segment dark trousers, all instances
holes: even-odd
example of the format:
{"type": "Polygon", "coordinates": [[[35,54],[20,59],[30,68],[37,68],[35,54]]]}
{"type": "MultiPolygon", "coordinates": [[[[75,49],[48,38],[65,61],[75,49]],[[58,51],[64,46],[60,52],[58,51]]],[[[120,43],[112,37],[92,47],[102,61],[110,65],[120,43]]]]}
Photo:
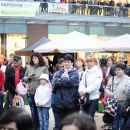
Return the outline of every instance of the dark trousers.
{"type": "Polygon", "coordinates": [[[59,112],[61,120],[67,116],[75,112],[78,112],[79,110],[79,108],[73,109],[62,108],[58,108],[59,110],[59,112]]]}
{"type": "Polygon", "coordinates": [[[3,111],[3,100],[4,96],[3,92],[0,92],[0,117],[2,115],[3,111]]]}
{"type": "Polygon", "coordinates": [[[54,130],[58,130],[59,122],[60,122],[60,118],[59,109],[53,104],[51,104],[52,109],[54,117],[55,122],[55,126],[54,130]]]}
{"type": "Polygon", "coordinates": [[[9,93],[7,93],[6,98],[6,99],[4,107],[4,111],[6,111],[9,107],[9,93]]]}
{"type": "Polygon", "coordinates": [[[98,100],[100,99],[93,99],[95,100],[90,100],[90,103],[83,106],[83,111],[94,118],[95,111],[97,110],[98,104],[98,100]]]}

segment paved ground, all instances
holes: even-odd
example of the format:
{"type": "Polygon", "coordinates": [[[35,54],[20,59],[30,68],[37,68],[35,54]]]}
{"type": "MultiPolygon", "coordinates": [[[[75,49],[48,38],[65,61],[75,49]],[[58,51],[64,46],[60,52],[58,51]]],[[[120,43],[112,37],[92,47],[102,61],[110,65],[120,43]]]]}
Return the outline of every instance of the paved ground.
{"type": "MultiPolygon", "coordinates": [[[[103,114],[100,114],[100,112],[98,117],[95,117],[96,124],[97,126],[97,130],[104,130],[102,129],[101,128],[102,123],[103,125],[102,118],[103,114]]],[[[49,112],[50,118],[50,122],[49,120],[50,125],[49,126],[49,130],[53,130],[54,122],[53,113],[52,115],[52,110],[51,108],[49,112]]],[[[26,106],[26,107],[27,112],[31,113],[30,112],[29,106],[26,106]]]]}

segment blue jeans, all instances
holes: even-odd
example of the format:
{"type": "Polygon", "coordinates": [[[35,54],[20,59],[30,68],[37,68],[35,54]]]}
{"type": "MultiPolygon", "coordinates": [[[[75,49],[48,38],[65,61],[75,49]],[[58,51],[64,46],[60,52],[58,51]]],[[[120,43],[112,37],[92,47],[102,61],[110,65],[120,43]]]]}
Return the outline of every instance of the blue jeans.
{"type": "Polygon", "coordinates": [[[3,99],[4,95],[3,92],[0,92],[0,117],[2,115],[3,111],[3,99]]]}
{"type": "Polygon", "coordinates": [[[38,114],[39,118],[40,129],[38,130],[48,130],[49,126],[49,107],[37,107],[38,114]]]}
{"type": "Polygon", "coordinates": [[[53,104],[51,104],[52,109],[54,117],[55,122],[55,126],[54,130],[58,130],[59,123],[60,121],[60,117],[58,108],[53,104]]]}
{"type": "Polygon", "coordinates": [[[123,105],[122,104],[118,104],[117,107],[117,111],[115,116],[114,119],[112,127],[112,130],[119,130],[119,127],[120,129],[122,125],[124,120],[121,116],[121,110],[123,105]]]}
{"type": "Polygon", "coordinates": [[[83,111],[86,112],[86,113],[94,118],[95,111],[97,110],[98,104],[98,100],[100,99],[93,99],[95,100],[90,100],[90,104],[88,105],[84,105],[83,107],[83,111]]]}
{"type": "Polygon", "coordinates": [[[27,96],[30,108],[33,121],[35,129],[38,129],[39,127],[39,121],[38,116],[37,109],[34,99],[34,95],[33,94],[29,94],[28,92],[27,96]]]}

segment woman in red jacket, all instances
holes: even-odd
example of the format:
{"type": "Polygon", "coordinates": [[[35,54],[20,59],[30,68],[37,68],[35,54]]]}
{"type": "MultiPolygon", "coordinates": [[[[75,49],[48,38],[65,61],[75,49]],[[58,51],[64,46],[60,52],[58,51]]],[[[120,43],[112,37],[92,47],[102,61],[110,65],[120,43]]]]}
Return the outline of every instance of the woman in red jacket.
{"type": "MultiPolygon", "coordinates": [[[[3,112],[3,100],[4,94],[2,89],[4,84],[5,80],[4,72],[0,69],[0,117],[3,112]]],[[[0,63],[0,67],[1,69],[1,65],[0,63]]]]}

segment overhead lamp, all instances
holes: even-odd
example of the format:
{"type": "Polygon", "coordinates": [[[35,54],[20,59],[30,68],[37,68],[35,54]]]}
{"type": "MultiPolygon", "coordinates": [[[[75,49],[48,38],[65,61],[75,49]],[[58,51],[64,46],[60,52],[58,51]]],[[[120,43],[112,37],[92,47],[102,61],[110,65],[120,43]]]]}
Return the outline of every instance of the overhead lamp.
{"type": "Polygon", "coordinates": [[[105,26],[117,26],[119,24],[115,23],[106,23],[105,26]]]}
{"type": "Polygon", "coordinates": [[[130,27],[130,24],[122,24],[122,27],[130,27]]]}
{"type": "Polygon", "coordinates": [[[68,25],[79,25],[79,22],[69,22],[68,25]]]}

